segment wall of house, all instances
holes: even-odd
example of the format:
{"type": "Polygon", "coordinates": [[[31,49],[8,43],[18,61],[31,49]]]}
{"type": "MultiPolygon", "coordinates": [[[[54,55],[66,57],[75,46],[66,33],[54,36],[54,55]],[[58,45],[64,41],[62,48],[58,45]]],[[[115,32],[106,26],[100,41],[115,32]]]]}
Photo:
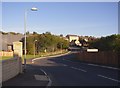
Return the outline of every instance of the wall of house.
{"type": "Polygon", "coordinates": [[[8,51],[6,50],[8,50],[8,46],[9,44],[12,45],[14,43],[12,42],[19,41],[25,36],[22,34],[15,34],[17,35],[11,34],[9,33],[4,35],[0,33],[2,37],[2,41],[1,42],[2,46],[2,50],[8,51]]]}
{"type": "Polygon", "coordinates": [[[69,39],[70,43],[72,40],[77,40],[78,42],[79,38],[78,36],[70,36],[69,39]]]}

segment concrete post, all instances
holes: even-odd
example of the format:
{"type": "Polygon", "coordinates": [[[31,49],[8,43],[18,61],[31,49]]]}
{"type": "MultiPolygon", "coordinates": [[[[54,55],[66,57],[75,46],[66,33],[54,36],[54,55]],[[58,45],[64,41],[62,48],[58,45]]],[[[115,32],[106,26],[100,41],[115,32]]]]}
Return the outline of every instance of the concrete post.
{"type": "Polygon", "coordinates": [[[14,56],[15,58],[17,56],[19,64],[19,72],[22,73],[23,72],[22,67],[22,56],[23,52],[22,47],[22,42],[13,42],[13,44],[14,56]]]}

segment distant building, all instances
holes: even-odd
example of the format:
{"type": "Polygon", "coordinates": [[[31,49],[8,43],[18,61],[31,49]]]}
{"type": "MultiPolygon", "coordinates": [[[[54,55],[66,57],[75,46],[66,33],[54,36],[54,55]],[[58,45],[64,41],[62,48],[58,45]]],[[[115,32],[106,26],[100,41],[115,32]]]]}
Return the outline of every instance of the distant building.
{"type": "Polygon", "coordinates": [[[80,46],[81,46],[83,45],[79,42],[81,41],[76,40],[75,43],[75,45],[80,46]]]}
{"type": "Polygon", "coordinates": [[[79,36],[75,35],[67,35],[66,37],[68,38],[69,42],[71,42],[75,40],[75,41],[79,41],[79,36]]]}
{"type": "Polygon", "coordinates": [[[71,46],[81,46],[82,45],[79,40],[79,36],[75,35],[68,35],[65,37],[67,37],[69,41],[71,46]]]}
{"type": "MultiPolygon", "coordinates": [[[[6,34],[1,34],[2,40],[2,50],[7,51],[11,51],[13,46],[12,47],[13,44],[13,42],[18,41],[19,41],[25,36],[21,34],[14,34],[8,33],[6,34]]],[[[1,32],[0,31],[0,33],[1,33],[1,32]]]]}

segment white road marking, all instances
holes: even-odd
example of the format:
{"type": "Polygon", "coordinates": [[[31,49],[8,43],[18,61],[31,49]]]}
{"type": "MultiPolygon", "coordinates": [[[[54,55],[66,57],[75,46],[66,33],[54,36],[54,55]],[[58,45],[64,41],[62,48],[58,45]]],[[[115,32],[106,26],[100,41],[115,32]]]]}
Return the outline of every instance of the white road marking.
{"type": "Polygon", "coordinates": [[[47,73],[42,69],[39,69],[44,73],[47,77],[47,73]]]}
{"type": "Polygon", "coordinates": [[[49,82],[48,81],[47,87],[51,86],[52,85],[52,81],[45,71],[42,69],[40,69],[46,76],[47,77],[49,82]]]}
{"type": "Polygon", "coordinates": [[[78,70],[85,72],[88,72],[86,71],[85,70],[73,67],[70,68],[78,70]]]}
{"type": "MultiPolygon", "coordinates": [[[[80,64],[88,65],[101,67],[106,68],[118,70],[120,70],[119,68],[112,67],[106,66],[101,65],[93,64],[82,63],[80,64]]],[[[69,62],[77,63],[79,62],[75,62],[70,60],[62,59],[69,62]]]]}
{"type": "Polygon", "coordinates": [[[120,82],[120,81],[112,78],[107,77],[102,75],[97,75],[100,77],[102,77],[113,81],[120,82]]]}
{"type": "Polygon", "coordinates": [[[86,64],[88,65],[97,66],[99,65],[92,64],[86,64]]]}
{"type": "Polygon", "coordinates": [[[107,68],[111,69],[120,70],[119,68],[112,67],[99,65],[93,64],[86,64],[88,65],[95,66],[104,67],[102,68],[107,68]]]}
{"type": "Polygon", "coordinates": [[[73,62],[74,64],[74,62],[69,60],[63,59],[64,60],[69,62],[73,62]]]}
{"type": "Polygon", "coordinates": [[[69,65],[63,64],[63,66],[67,66],[69,65]]]}
{"type": "Polygon", "coordinates": [[[59,64],[63,66],[67,66],[69,65],[63,64],[59,64]]]}
{"type": "Polygon", "coordinates": [[[48,78],[49,82],[47,85],[47,87],[48,87],[52,85],[52,82],[50,78],[48,78]]]}

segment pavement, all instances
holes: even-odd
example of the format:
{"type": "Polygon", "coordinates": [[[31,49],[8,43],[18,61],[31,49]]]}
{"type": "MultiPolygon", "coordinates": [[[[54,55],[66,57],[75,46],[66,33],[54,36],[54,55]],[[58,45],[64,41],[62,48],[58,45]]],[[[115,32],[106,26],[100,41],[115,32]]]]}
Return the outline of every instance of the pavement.
{"type": "Polygon", "coordinates": [[[40,71],[40,67],[35,65],[29,64],[27,64],[26,69],[26,71],[21,74],[19,74],[15,77],[11,79],[7,80],[9,81],[3,82],[2,87],[5,88],[3,87],[16,86],[41,86],[46,87],[48,85],[49,81],[49,80],[46,75],[41,69],[40,71]]]}
{"type": "MultiPolygon", "coordinates": [[[[46,87],[51,86],[51,81],[49,77],[44,71],[44,70],[41,69],[41,66],[37,65],[36,66],[33,62],[32,64],[33,60],[34,60],[46,58],[57,57],[57,56],[66,55],[64,54],[62,54],[60,55],[50,56],[38,58],[33,59],[29,59],[26,61],[27,65],[26,64],[26,69],[23,73],[19,74],[13,78],[10,79],[2,83],[2,88],[10,87],[13,86],[11,87],[16,86],[30,86],[28,87],[33,86],[31,87],[35,86],[39,86],[46,87]]],[[[67,54],[70,53],[69,51],[68,53],[65,53],[67,54]]]]}
{"type": "Polygon", "coordinates": [[[42,86],[46,87],[51,86],[99,86],[103,87],[104,86],[108,87],[108,86],[116,88],[117,85],[118,87],[120,83],[119,74],[119,69],[110,68],[97,65],[97,66],[93,64],[80,62],[72,60],[70,59],[73,58],[74,58],[74,53],[70,53],[65,55],[53,57],[53,56],[49,58],[48,57],[43,59],[39,58],[37,58],[33,60],[32,59],[28,61],[27,62],[27,68],[26,72],[15,77],[3,83],[3,87],[12,86],[42,86]]]}

